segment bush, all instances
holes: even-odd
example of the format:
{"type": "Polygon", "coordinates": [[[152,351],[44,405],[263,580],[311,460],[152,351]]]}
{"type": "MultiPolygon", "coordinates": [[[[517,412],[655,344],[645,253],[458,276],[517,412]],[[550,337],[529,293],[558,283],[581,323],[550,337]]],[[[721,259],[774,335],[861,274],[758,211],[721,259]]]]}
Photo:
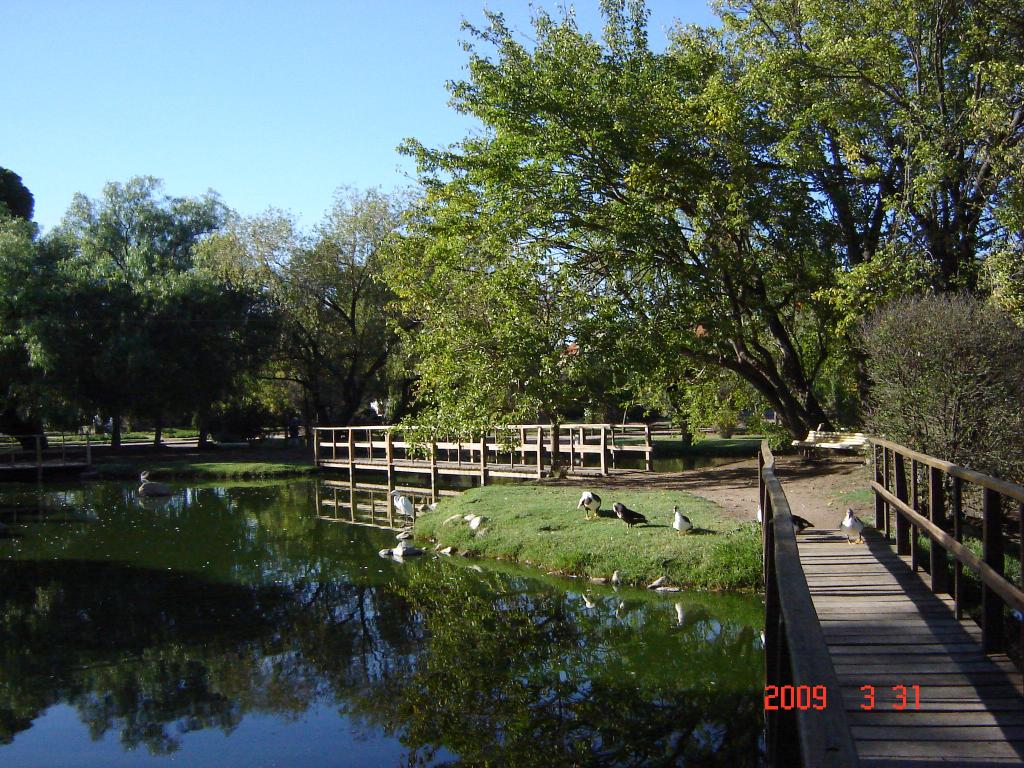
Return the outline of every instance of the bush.
{"type": "Polygon", "coordinates": [[[905,298],[882,307],[861,326],[861,338],[867,357],[867,371],[870,381],[868,425],[873,432],[930,455],[1009,479],[1024,480],[1024,334],[1001,309],[965,294],[905,298]]]}

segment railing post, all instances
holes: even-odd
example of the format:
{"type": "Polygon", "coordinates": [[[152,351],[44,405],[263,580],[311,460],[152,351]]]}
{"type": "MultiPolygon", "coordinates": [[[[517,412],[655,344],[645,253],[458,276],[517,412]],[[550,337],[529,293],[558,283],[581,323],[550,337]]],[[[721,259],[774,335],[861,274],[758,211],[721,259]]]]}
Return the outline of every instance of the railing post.
{"type": "MultiPolygon", "coordinates": [[[[998,492],[985,488],[983,492],[983,519],[982,523],[983,541],[983,560],[1000,576],[1004,575],[1004,548],[1003,543],[1001,498],[998,492]]],[[[983,583],[982,588],[982,640],[983,650],[987,653],[997,652],[1003,648],[1004,642],[1003,611],[1003,602],[993,590],[983,583]]]]}
{"type": "MultiPolygon", "coordinates": [[[[354,434],[352,429],[350,426],[347,430],[348,437],[347,438],[348,461],[349,467],[349,478],[354,480],[354,465],[355,461],[354,452],[354,434]]],[[[332,443],[337,441],[332,436],[332,443]]]]}
{"type": "MultiPolygon", "coordinates": [[[[921,555],[920,551],[919,532],[917,526],[909,522],[911,557],[911,565],[912,571],[916,572],[920,565],[921,555]]],[[[918,473],[919,465],[917,461],[912,459],[911,463],[910,506],[915,512],[920,513],[918,473]]]]}
{"type": "Polygon", "coordinates": [[[569,439],[569,444],[568,448],[569,452],[569,471],[573,472],[575,468],[575,441],[574,430],[570,428],[568,431],[569,439]]]}
{"type": "MultiPolygon", "coordinates": [[[[885,504],[881,496],[876,492],[874,496],[875,526],[876,530],[881,531],[885,529],[885,519],[886,513],[885,504]]],[[[885,488],[887,479],[883,478],[882,469],[882,465],[879,459],[879,452],[880,448],[884,452],[884,448],[873,444],[872,447],[872,453],[874,476],[875,482],[885,488]]]]}
{"type": "MultiPolygon", "coordinates": [[[[962,524],[963,520],[962,509],[962,480],[958,477],[952,477],[951,508],[953,520],[953,535],[955,540],[962,543],[962,524]]],[[[954,596],[955,614],[957,621],[963,618],[964,585],[963,581],[964,577],[962,565],[959,560],[954,560],[954,596]]]]}
{"type": "MultiPolygon", "coordinates": [[[[897,555],[910,555],[910,524],[898,509],[895,512],[896,543],[897,555]]],[[[899,451],[894,451],[895,494],[899,500],[905,503],[909,502],[904,457],[899,451]]]]}
{"type": "Polygon", "coordinates": [[[91,449],[90,436],[88,432],[86,432],[86,449],[86,463],[91,466],[91,449]]]}
{"type": "MultiPolygon", "coordinates": [[[[387,429],[385,440],[385,453],[387,465],[387,484],[389,493],[395,489],[394,480],[393,451],[393,438],[391,429],[387,429]]],[[[391,510],[393,505],[389,496],[389,502],[388,506],[389,514],[389,524],[391,521],[391,510]]],[[[370,438],[372,450],[372,432],[370,438]]]]}
{"type": "Polygon", "coordinates": [[[541,479],[543,476],[543,427],[537,426],[537,433],[536,449],[537,461],[537,479],[541,479]]]}
{"type": "Polygon", "coordinates": [[[320,450],[319,446],[320,434],[320,429],[315,427],[313,431],[313,442],[314,464],[315,466],[319,466],[320,458],[320,450]]]}
{"type": "MultiPolygon", "coordinates": [[[[890,462],[889,457],[890,453],[888,448],[883,448],[883,472],[885,479],[882,485],[888,490],[892,490],[895,494],[894,486],[889,486],[890,468],[890,462]]],[[[884,534],[887,541],[891,539],[890,520],[891,517],[889,504],[885,501],[884,506],[885,513],[884,528],[884,534]]]]}
{"type": "Polygon", "coordinates": [[[486,485],[487,479],[487,437],[485,433],[480,440],[480,478],[481,486],[486,485]]]}
{"type": "Polygon", "coordinates": [[[648,450],[645,453],[645,470],[649,472],[653,470],[653,443],[651,429],[649,424],[645,424],[645,446],[648,450]]]}
{"type": "MultiPolygon", "coordinates": [[[[948,523],[945,513],[944,500],[943,473],[939,468],[929,467],[929,512],[928,517],[934,525],[946,530],[948,523]]],[[[931,588],[933,592],[949,593],[948,560],[945,549],[936,542],[932,540],[930,548],[929,568],[931,580],[931,588]]]]}
{"type": "Polygon", "coordinates": [[[432,440],[430,445],[431,467],[431,471],[430,475],[431,479],[431,502],[436,502],[437,498],[437,483],[438,479],[437,456],[437,450],[436,441],[432,440]]]}
{"type": "Polygon", "coordinates": [[[607,429],[605,425],[601,425],[600,446],[600,470],[602,475],[607,475],[607,429]]]}

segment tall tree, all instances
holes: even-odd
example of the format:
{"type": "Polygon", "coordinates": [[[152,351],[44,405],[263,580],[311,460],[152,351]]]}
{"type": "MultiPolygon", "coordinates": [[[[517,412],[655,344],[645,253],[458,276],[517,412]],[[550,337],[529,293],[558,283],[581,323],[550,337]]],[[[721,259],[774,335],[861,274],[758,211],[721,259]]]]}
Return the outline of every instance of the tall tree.
{"type": "Polygon", "coordinates": [[[279,348],[264,374],[283,383],[296,382],[302,387],[305,413],[309,422],[352,423],[374,398],[385,398],[394,372],[389,366],[398,349],[398,313],[391,290],[381,281],[381,250],[397,227],[404,203],[400,195],[388,195],[377,190],[359,191],[344,188],[339,190],[334,205],[311,235],[302,234],[286,215],[273,211],[253,219],[237,221],[224,236],[214,238],[203,248],[210,257],[258,287],[274,300],[282,321],[279,348]]]}
{"type": "Polygon", "coordinates": [[[107,183],[99,201],[77,194],[61,225],[49,242],[56,256],[38,264],[25,279],[35,287],[36,312],[26,306],[24,318],[34,362],[70,399],[113,416],[113,445],[120,445],[121,416],[136,415],[155,420],[158,426],[166,415],[203,410],[230,390],[236,374],[252,365],[269,314],[261,296],[219,279],[213,272],[197,268],[193,255],[197,244],[221,224],[225,209],[212,193],[200,198],[173,198],[163,194],[159,180],[138,176],[125,184],[107,183]]]}
{"type": "Polygon", "coordinates": [[[607,22],[603,43],[579,32],[570,16],[559,20],[540,12],[534,20],[534,44],[519,42],[498,14],[489,15],[486,29],[471,28],[469,80],[451,85],[455,108],[478,117],[486,130],[448,149],[433,150],[409,141],[404,150],[417,158],[425,188],[428,232],[461,227],[496,253],[541,252],[556,260],[590,301],[579,304],[580,314],[603,327],[591,337],[603,345],[602,356],[619,355],[624,369],[644,359],[627,341],[638,334],[665,359],[723,366],[741,376],[777,410],[794,435],[829,421],[815,391],[815,379],[829,353],[829,309],[814,296],[833,279],[836,255],[825,239],[811,189],[800,176],[775,160],[769,150],[779,138],[774,126],[761,118],[749,91],[742,87],[743,63],[714,31],[677,30],[666,54],[651,53],[646,39],[646,11],[641,2],[605,2],[607,22]]]}
{"type": "MultiPolygon", "coordinates": [[[[978,289],[980,259],[1008,238],[1020,245],[1021,232],[1007,227],[1006,210],[1022,210],[1019,184],[1024,155],[1024,109],[1021,11],[1009,0],[910,0],[906,2],[821,0],[796,3],[785,0],[722,0],[717,3],[732,42],[747,63],[746,83],[767,104],[762,116],[782,132],[774,155],[807,178],[842,248],[846,268],[870,274],[880,283],[887,271],[899,273],[892,282],[902,285],[916,270],[920,282],[939,290],[978,289]]],[[[863,280],[854,278],[850,288],[861,293],[863,280]]]]}

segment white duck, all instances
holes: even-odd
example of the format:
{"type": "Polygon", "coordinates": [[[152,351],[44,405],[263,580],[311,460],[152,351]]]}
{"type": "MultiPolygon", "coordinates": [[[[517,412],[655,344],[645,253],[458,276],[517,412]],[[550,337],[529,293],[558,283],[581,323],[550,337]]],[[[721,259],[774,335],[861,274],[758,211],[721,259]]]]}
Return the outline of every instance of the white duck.
{"type": "Polygon", "coordinates": [[[587,519],[591,519],[591,514],[598,515],[601,504],[601,499],[599,495],[590,491],[586,491],[581,496],[576,509],[583,508],[586,510],[586,515],[587,519]]]}
{"type": "Polygon", "coordinates": [[[686,533],[692,530],[694,526],[688,517],[680,513],[677,506],[673,506],[673,528],[679,532],[686,533]]]}
{"type": "Polygon", "coordinates": [[[852,508],[848,508],[844,519],[840,527],[850,543],[863,543],[863,538],[862,534],[864,527],[864,523],[854,515],[852,508]]]}
{"type": "Polygon", "coordinates": [[[140,486],[137,492],[142,496],[154,497],[161,496],[168,496],[173,495],[170,487],[165,484],[148,480],[149,471],[143,471],[140,475],[140,486]]]}

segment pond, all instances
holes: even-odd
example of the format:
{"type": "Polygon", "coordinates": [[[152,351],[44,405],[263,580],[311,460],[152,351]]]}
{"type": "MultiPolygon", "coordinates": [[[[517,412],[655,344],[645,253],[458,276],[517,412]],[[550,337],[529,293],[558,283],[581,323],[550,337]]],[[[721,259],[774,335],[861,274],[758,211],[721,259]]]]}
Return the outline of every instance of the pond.
{"type": "Polygon", "coordinates": [[[4,766],[206,766],[471,765],[760,765],[762,726],[761,602],[753,596],[620,591],[495,564],[430,556],[402,564],[378,557],[377,550],[394,544],[393,533],[318,519],[316,479],[290,482],[177,485],[170,500],[141,501],[132,486],[116,482],[71,486],[4,486],[0,497],[0,763],[4,766]]]}

